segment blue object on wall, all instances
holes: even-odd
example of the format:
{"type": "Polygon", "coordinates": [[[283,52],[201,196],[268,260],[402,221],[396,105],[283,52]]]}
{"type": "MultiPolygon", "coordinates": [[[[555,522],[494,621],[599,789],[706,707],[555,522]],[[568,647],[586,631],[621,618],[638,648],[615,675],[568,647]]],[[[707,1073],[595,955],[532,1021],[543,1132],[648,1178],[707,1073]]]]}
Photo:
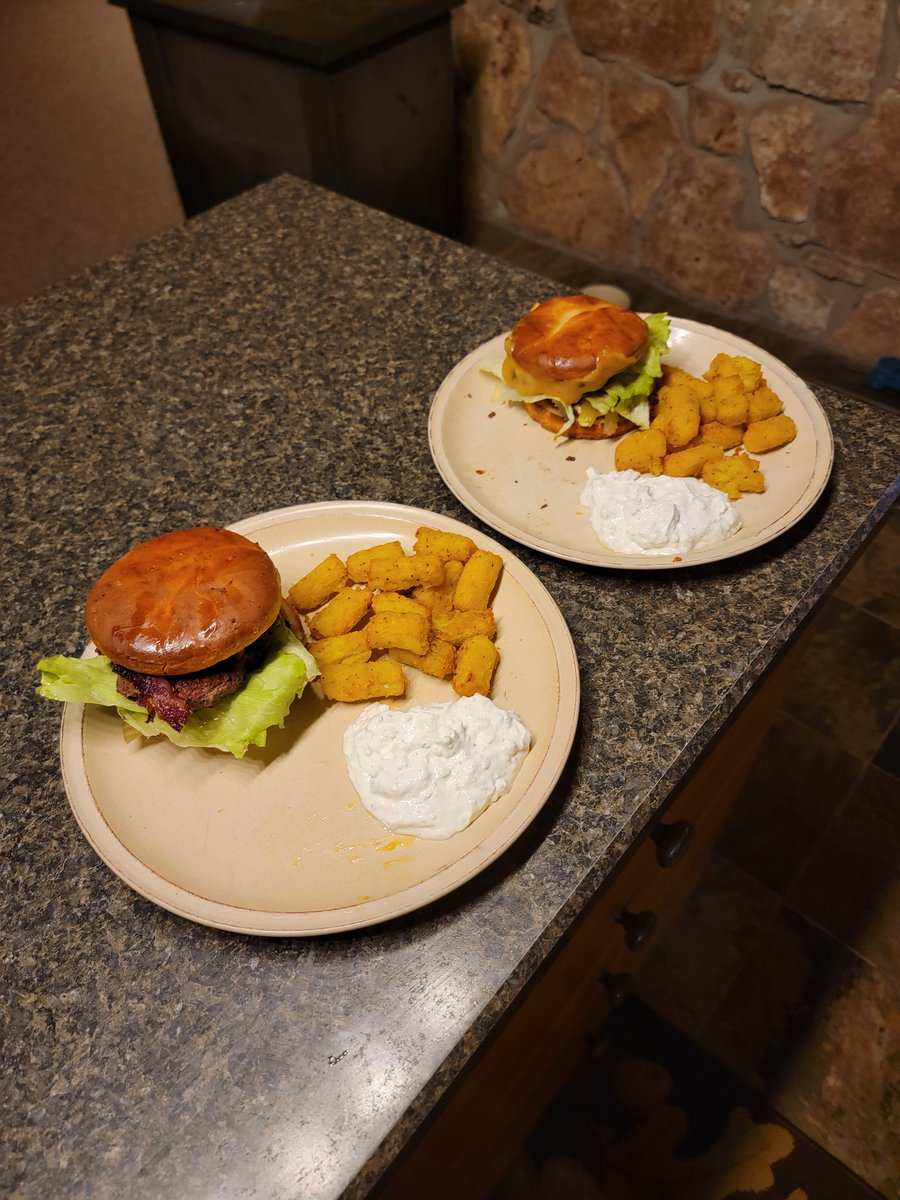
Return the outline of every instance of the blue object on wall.
{"type": "Polygon", "coordinates": [[[871,371],[869,377],[869,382],[872,387],[878,389],[891,389],[900,390],[900,357],[889,357],[880,358],[871,371]]]}

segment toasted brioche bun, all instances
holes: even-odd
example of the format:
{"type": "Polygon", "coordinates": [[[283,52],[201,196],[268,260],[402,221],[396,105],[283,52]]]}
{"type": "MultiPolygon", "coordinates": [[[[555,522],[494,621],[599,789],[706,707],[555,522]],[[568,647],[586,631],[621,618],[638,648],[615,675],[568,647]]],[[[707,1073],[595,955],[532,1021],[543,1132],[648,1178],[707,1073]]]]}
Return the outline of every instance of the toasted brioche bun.
{"type": "Polygon", "coordinates": [[[598,389],[613,376],[637,361],[645,350],[649,335],[647,324],[638,314],[593,296],[569,295],[550,298],[536,305],[516,323],[505,342],[507,355],[503,368],[503,377],[506,383],[524,396],[552,396],[570,405],[578,402],[585,392],[598,389]]]}
{"type": "Polygon", "coordinates": [[[85,614],[88,631],[99,651],[121,666],[150,675],[178,675],[204,670],[243,650],[270,627],[281,607],[281,581],[273,562],[259,545],[229,530],[211,527],[201,527],[164,534],[136,546],[110,566],[90,590],[85,614]]]}
{"type": "MultiPolygon", "coordinates": [[[[607,431],[605,418],[601,416],[591,426],[582,426],[574,422],[565,430],[562,436],[584,440],[598,440],[618,436],[637,427],[624,416],[616,414],[616,423],[612,430],[607,431]]],[[[559,434],[565,419],[549,399],[538,402],[525,402],[524,406],[529,416],[547,430],[555,434],[559,434]]]]}

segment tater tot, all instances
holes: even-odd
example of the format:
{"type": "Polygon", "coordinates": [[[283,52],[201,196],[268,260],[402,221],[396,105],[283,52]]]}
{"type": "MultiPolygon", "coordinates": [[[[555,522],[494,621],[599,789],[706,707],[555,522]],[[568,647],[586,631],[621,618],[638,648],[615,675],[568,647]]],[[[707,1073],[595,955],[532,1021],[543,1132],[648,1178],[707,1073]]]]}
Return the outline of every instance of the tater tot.
{"type": "Polygon", "coordinates": [[[406,678],[400,663],[390,659],[382,659],[377,661],[341,663],[323,668],[320,681],[325,696],[329,699],[344,702],[354,702],[403,696],[406,688],[406,678]]]}
{"type": "Polygon", "coordinates": [[[429,610],[426,605],[410,596],[397,592],[386,591],[374,593],[372,600],[372,610],[376,613],[397,612],[416,613],[428,617],[429,610]]]}
{"type": "Polygon", "coordinates": [[[460,696],[471,696],[477,693],[489,697],[494,673],[499,661],[499,653],[493,642],[481,635],[474,635],[464,641],[457,651],[456,666],[452,681],[453,690],[460,696]]]}
{"type": "Polygon", "coordinates": [[[414,550],[418,554],[433,554],[445,562],[451,560],[466,562],[476,550],[475,542],[467,536],[451,532],[446,532],[423,526],[417,529],[414,550]]]}
{"type": "Polygon", "coordinates": [[[727,426],[716,420],[701,424],[696,444],[704,444],[719,447],[723,450],[734,449],[742,443],[743,429],[739,426],[727,426]]]}
{"type": "Polygon", "coordinates": [[[398,539],[370,547],[364,548],[349,555],[346,560],[348,575],[353,582],[364,583],[368,581],[368,568],[371,561],[376,558],[400,558],[404,557],[403,547],[398,539]]]}
{"type": "Polygon", "coordinates": [[[769,418],[780,414],[783,409],[783,401],[767,386],[762,384],[750,394],[748,401],[748,421],[751,423],[769,418]]]}
{"type": "Polygon", "coordinates": [[[455,560],[448,560],[444,565],[444,578],[441,583],[433,586],[426,585],[414,587],[411,594],[413,598],[430,612],[437,611],[449,611],[452,607],[453,593],[464,564],[455,560]]]}
{"type": "Polygon", "coordinates": [[[738,500],[742,492],[761,493],[765,491],[765,482],[757,461],[739,453],[705,465],[701,473],[702,481],[726,493],[731,500],[738,500]]]}
{"type": "Polygon", "coordinates": [[[430,623],[427,616],[408,612],[386,612],[373,614],[366,627],[369,646],[374,649],[389,649],[395,647],[418,654],[426,654],[430,641],[430,623]]]}
{"type": "Polygon", "coordinates": [[[781,414],[748,424],[744,432],[743,442],[746,449],[752,453],[764,453],[788,444],[796,437],[796,426],[791,417],[785,414],[781,414]]]}
{"type": "Polygon", "coordinates": [[[370,609],[372,593],[369,588],[360,588],[351,586],[342,589],[322,608],[308,618],[309,627],[316,638],[326,638],[350,632],[362,619],[370,609]]]}
{"type": "Polygon", "coordinates": [[[651,428],[646,430],[637,430],[624,436],[616,445],[614,455],[616,470],[623,471],[631,469],[643,473],[661,475],[663,470],[663,458],[667,451],[665,433],[660,428],[651,428]]]}
{"type": "Polygon", "coordinates": [[[311,642],[308,647],[320,668],[345,661],[366,661],[372,656],[365,629],[361,629],[311,642]]]}
{"type": "Polygon", "coordinates": [[[741,381],[743,389],[747,392],[752,392],[760,383],[762,379],[762,372],[760,364],[744,356],[735,356],[732,360],[733,366],[741,381]]]}
{"type": "Polygon", "coordinates": [[[733,426],[746,424],[748,409],[748,397],[742,386],[739,375],[730,375],[715,378],[713,384],[717,415],[717,419],[721,424],[733,426]]]}
{"type": "Polygon", "coordinates": [[[704,373],[703,377],[709,381],[719,376],[724,377],[731,375],[737,375],[737,370],[731,357],[724,353],[719,353],[714,357],[706,371],[704,373]]]}
{"type": "Polygon", "coordinates": [[[446,679],[454,673],[456,661],[456,649],[451,643],[440,640],[434,640],[424,655],[415,654],[393,646],[389,651],[389,655],[403,664],[417,669],[436,678],[446,679]]]}
{"type": "Polygon", "coordinates": [[[371,587],[387,591],[403,591],[418,585],[436,585],[442,583],[445,577],[444,563],[435,555],[416,554],[411,556],[398,558],[373,558],[368,565],[368,581],[371,587]]]}
{"type": "Polygon", "coordinates": [[[654,420],[654,425],[664,433],[667,449],[675,450],[684,448],[697,436],[700,423],[700,400],[698,395],[689,384],[684,383],[665,389],[668,393],[654,420]]]}
{"type": "Polygon", "coordinates": [[[477,549],[465,564],[453,592],[453,604],[459,610],[465,612],[483,610],[489,607],[490,598],[499,577],[503,564],[500,556],[489,551],[477,549]]]}
{"type": "Polygon", "coordinates": [[[288,601],[297,611],[305,613],[321,606],[349,582],[348,572],[344,563],[337,555],[332,553],[292,585],[288,592],[288,601]]]}
{"type": "Polygon", "coordinates": [[[667,455],[664,460],[664,475],[676,477],[699,477],[702,469],[708,462],[723,458],[723,451],[721,447],[701,443],[667,455]]]}
{"type": "Polygon", "coordinates": [[[436,612],[432,613],[432,624],[434,632],[439,639],[447,641],[458,646],[469,637],[476,635],[482,635],[492,639],[496,634],[496,622],[492,609],[487,609],[482,611],[452,612],[445,614],[436,612]]]}
{"type": "Polygon", "coordinates": [[[717,419],[717,407],[713,385],[706,380],[698,379],[693,386],[698,397],[700,408],[700,417],[701,423],[713,421],[717,419]]]}

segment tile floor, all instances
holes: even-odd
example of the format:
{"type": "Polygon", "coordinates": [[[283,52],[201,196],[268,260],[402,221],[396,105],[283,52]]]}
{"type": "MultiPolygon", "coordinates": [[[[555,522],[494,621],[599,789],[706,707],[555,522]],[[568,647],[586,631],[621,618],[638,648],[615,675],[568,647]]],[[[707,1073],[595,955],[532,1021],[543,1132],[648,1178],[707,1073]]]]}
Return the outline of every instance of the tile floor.
{"type": "MultiPolygon", "coordinates": [[[[782,1200],[839,1200],[862,1193],[900,1198],[900,611],[900,511],[895,511],[816,616],[791,689],[764,744],[703,882],[634,983],[640,1005],[687,1039],[701,1061],[713,1061],[781,1120],[809,1150],[835,1165],[824,1191],[809,1184],[780,1192],[746,1188],[782,1200]]],[[[541,247],[503,238],[481,247],[575,287],[589,282],[582,266],[541,247]]],[[[521,1195],[596,1198],[618,1195],[609,1179],[583,1172],[536,1187],[533,1169],[527,1186],[520,1177],[521,1195]]],[[[622,1196],[724,1197],[720,1182],[702,1190],[622,1191],[622,1196]]],[[[858,377],[840,384],[869,400],[865,381],[858,377]]]]}
{"type": "Polygon", "coordinates": [[[900,1196],[900,691],[900,514],[896,510],[817,616],[792,685],[737,804],[708,875],[637,981],[638,996],[745,1082],[765,1095],[773,1108],[887,1198],[900,1196]]]}

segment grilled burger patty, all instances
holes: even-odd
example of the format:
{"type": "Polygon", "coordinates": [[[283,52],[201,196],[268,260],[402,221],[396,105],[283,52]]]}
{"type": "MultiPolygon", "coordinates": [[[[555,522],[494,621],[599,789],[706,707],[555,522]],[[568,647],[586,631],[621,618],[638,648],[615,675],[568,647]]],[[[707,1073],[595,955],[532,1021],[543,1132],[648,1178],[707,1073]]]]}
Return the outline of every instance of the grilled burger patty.
{"type": "Polygon", "coordinates": [[[194,711],[210,706],[240,688],[247,674],[259,666],[266,652],[272,630],[268,630],[240,653],[206,670],[182,675],[164,676],[137,672],[113,662],[109,663],[117,677],[117,689],[120,694],[146,708],[152,721],[157,716],[177,731],[181,730],[194,711]]]}

